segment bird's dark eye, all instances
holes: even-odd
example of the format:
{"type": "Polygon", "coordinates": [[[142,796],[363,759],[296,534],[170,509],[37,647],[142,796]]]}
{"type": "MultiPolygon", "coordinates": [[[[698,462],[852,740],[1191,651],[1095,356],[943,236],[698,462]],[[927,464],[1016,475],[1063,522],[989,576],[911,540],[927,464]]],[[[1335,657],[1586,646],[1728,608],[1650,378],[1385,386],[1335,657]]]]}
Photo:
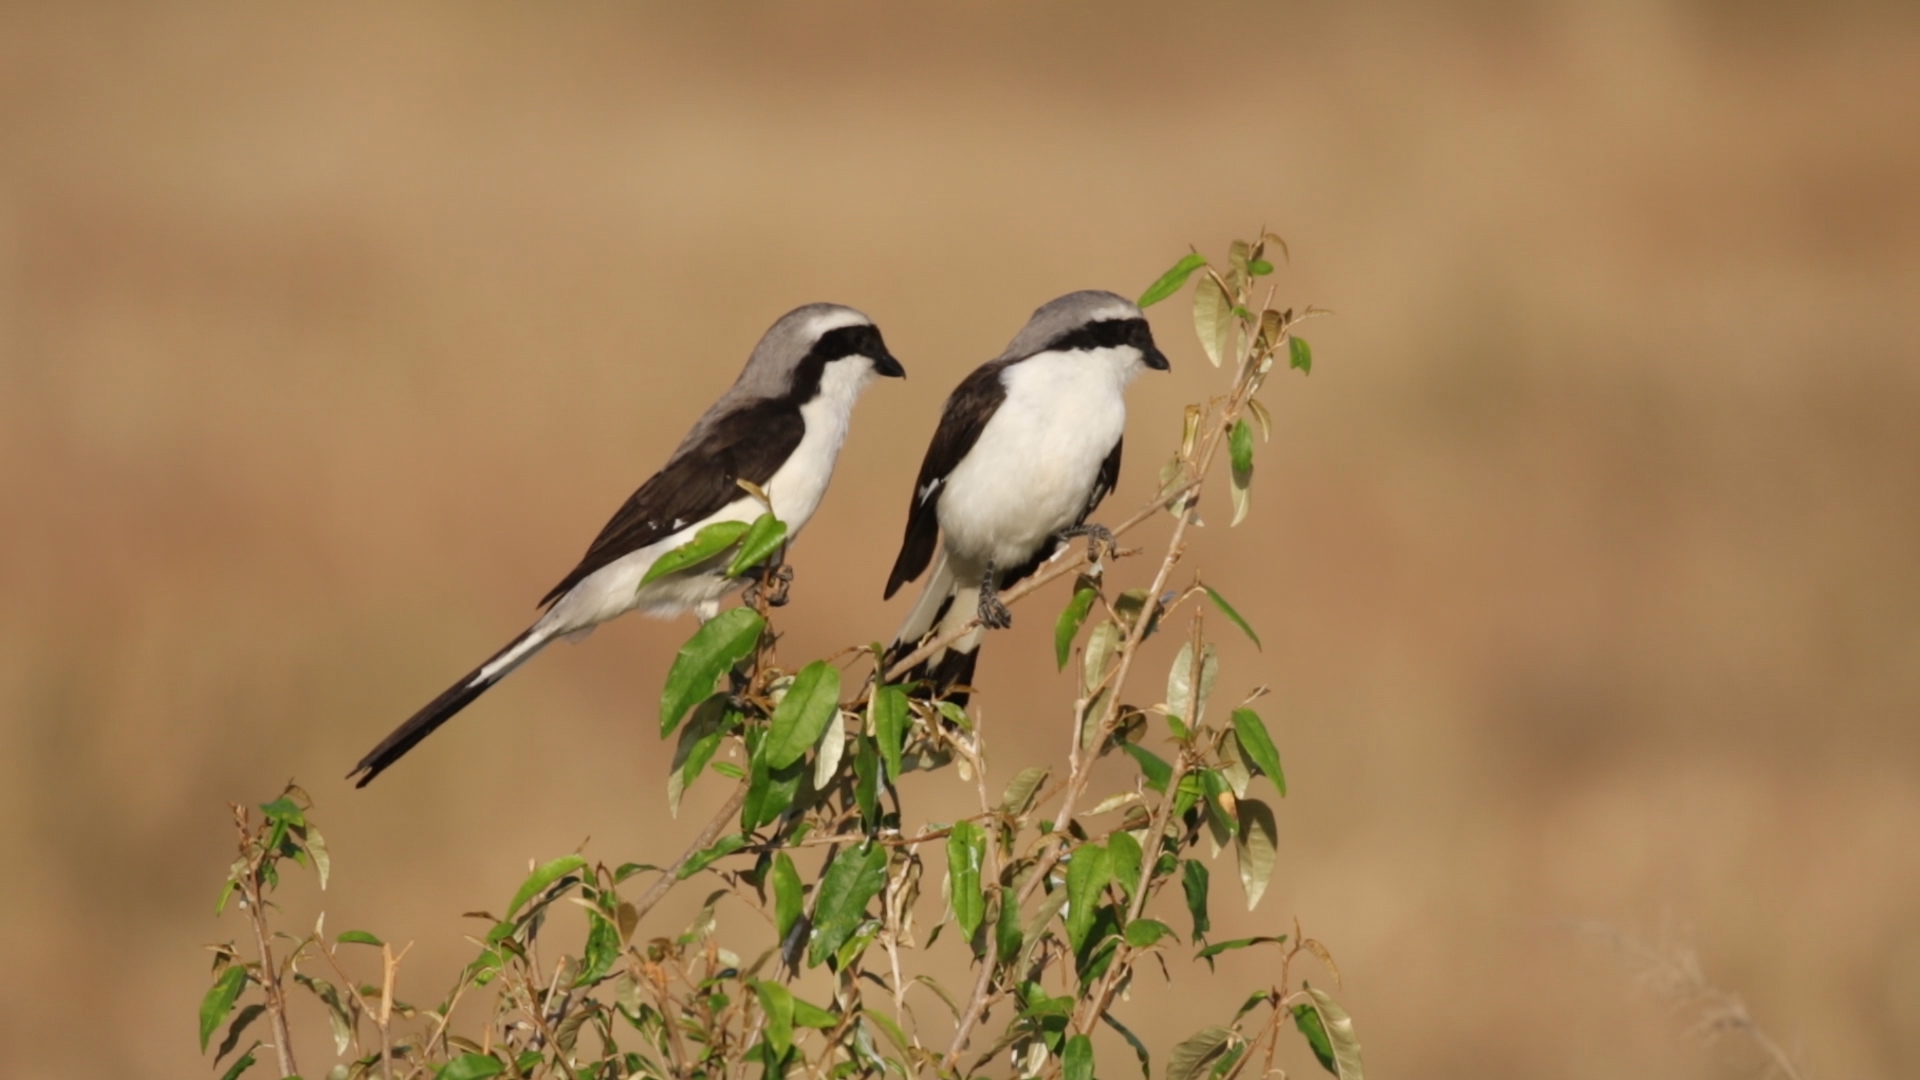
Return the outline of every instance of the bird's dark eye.
{"type": "Polygon", "coordinates": [[[1050,347],[1056,350],[1088,350],[1130,345],[1144,349],[1152,346],[1151,332],[1144,319],[1136,318],[1106,319],[1086,324],[1057,338],[1050,347]]]}
{"type": "Polygon", "coordinates": [[[886,354],[878,329],[870,324],[860,324],[833,329],[822,335],[811,351],[814,356],[825,362],[856,356],[878,357],[886,354]]]}

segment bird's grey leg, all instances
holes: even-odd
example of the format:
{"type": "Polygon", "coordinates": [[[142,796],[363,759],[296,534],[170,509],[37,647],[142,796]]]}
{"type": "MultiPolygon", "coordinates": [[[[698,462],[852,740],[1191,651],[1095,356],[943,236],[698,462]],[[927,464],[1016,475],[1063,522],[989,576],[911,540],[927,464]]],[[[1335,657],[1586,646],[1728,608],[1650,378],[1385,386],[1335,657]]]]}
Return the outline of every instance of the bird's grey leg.
{"type": "Polygon", "coordinates": [[[1064,540],[1084,536],[1088,537],[1088,557],[1091,562],[1100,562],[1103,550],[1108,553],[1118,551],[1116,537],[1106,526],[1096,523],[1083,523],[1062,531],[1060,535],[1064,540]]]}
{"type": "Polygon", "coordinates": [[[743,597],[748,606],[756,606],[763,591],[769,607],[782,607],[788,603],[790,586],[794,575],[791,565],[783,563],[770,574],[764,565],[750,569],[744,574],[752,580],[743,597]]]}
{"type": "Polygon", "coordinates": [[[1012,616],[1005,604],[1000,601],[996,587],[997,571],[993,563],[989,561],[983,574],[979,590],[978,617],[983,626],[992,629],[1005,629],[1012,625],[1012,616]]]}

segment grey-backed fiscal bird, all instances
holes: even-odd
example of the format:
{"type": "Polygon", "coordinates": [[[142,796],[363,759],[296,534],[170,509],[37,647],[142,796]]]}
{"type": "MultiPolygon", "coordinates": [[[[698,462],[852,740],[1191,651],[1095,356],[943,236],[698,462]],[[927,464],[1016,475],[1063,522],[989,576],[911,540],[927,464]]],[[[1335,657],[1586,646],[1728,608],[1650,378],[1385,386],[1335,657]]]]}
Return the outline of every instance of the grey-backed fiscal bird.
{"type": "Polygon", "coordinates": [[[734,385],[700,417],[664,466],[629,497],[588,548],[580,563],[543,597],[544,614],[505,647],[406,720],[358,763],[350,775],[363,787],[460,710],[556,639],[581,634],[634,608],[663,619],[693,610],[703,621],[717,614],[722,597],[745,582],[724,575],[729,553],[640,584],[658,557],[689,541],[703,527],[719,522],[752,522],[767,506],[737,483],[743,479],[761,487],[792,537],[810,520],[827,489],[857,398],[875,376],[904,377],[905,370],[888,350],[877,327],[863,313],[840,305],[812,304],[782,315],[759,341],[734,385]]]}
{"type": "MultiPolygon", "coordinates": [[[[978,616],[983,627],[1004,628],[1012,619],[996,593],[1034,572],[1069,537],[1095,531],[1085,520],[1118,481],[1126,410],[1123,391],[1143,369],[1168,370],[1140,308],[1119,295],[1081,290],[1040,306],[1000,356],[976,369],[951,393],[916,480],[900,552],[885,588],[886,598],[934,564],[933,572],[888,653],[896,660],[915,649],[930,632],[944,637],[978,616]]],[[[930,679],[934,692],[965,702],[952,688],[971,685],[982,635],[979,627],[916,667],[909,679],[930,679]]]]}

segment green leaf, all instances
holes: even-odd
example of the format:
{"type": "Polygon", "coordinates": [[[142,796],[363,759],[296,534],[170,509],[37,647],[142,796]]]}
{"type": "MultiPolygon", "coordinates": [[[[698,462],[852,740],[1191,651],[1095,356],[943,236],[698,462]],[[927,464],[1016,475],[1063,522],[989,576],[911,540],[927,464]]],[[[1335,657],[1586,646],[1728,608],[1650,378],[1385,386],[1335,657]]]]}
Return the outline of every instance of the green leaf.
{"type": "Polygon", "coordinates": [[[788,527],[769,512],[761,515],[748,527],[741,541],[741,547],[725,572],[728,578],[735,578],[761,563],[774,553],[786,539],[788,527]]]}
{"type": "MultiPolygon", "coordinates": [[[[1351,1018],[1333,998],[1323,991],[1309,985],[1305,988],[1311,999],[1318,1019],[1321,1023],[1324,1036],[1330,1045],[1331,1056],[1334,1064],[1328,1069],[1342,1080],[1363,1080],[1361,1049],[1351,1018]]],[[[1327,1067],[1327,1061],[1323,1058],[1322,1065],[1327,1067]]]]}
{"type": "Polygon", "coordinates": [[[1045,894],[1024,926],[1022,934],[1025,943],[1023,948],[1031,952],[1060,910],[1067,904],[1068,889],[1060,888],[1045,894]]]}
{"type": "Polygon", "coordinates": [[[845,754],[848,738],[845,724],[837,713],[822,729],[815,747],[814,765],[812,772],[814,790],[825,790],[833,784],[838,774],[841,762],[845,754]]]}
{"type": "Polygon", "coordinates": [[[753,988],[759,997],[766,1017],[766,1036],[777,1057],[784,1057],[792,1045],[795,1007],[794,997],[786,987],[777,983],[757,979],[753,984],[753,988]]]}
{"type": "Polygon", "coordinates": [[[765,624],[757,613],[747,608],[732,608],[702,625],[680,649],[670,669],[661,700],[661,737],[670,736],[687,711],[712,693],[716,679],[753,652],[765,624]]]}
{"type": "MultiPolygon", "coordinates": [[[[242,1008],[229,1026],[226,1036],[216,1050],[215,1065],[234,1050],[246,1029],[255,1020],[265,1013],[265,1004],[255,1003],[242,1008]]],[[[255,1046],[260,1044],[256,1041],[255,1046]]]]}
{"type": "Polygon", "coordinates": [[[436,1080],[482,1080],[499,1075],[506,1070],[501,1061],[491,1055],[475,1053],[466,1053],[448,1062],[436,1075],[436,1080]]]}
{"type": "Polygon", "coordinates": [[[883,686],[872,695],[869,706],[875,734],[886,768],[887,777],[897,783],[903,771],[902,750],[910,723],[909,696],[904,686],[883,686]]]}
{"type": "Polygon", "coordinates": [[[1241,750],[1271,780],[1282,797],[1286,796],[1286,783],[1277,751],[1261,718],[1252,709],[1240,708],[1233,712],[1233,725],[1241,750]]]}
{"type": "Polygon", "coordinates": [[[1195,289],[1193,311],[1196,332],[1205,353],[1212,364],[1218,367],[1227,351],[1227,345],[1233,323],[1233,305],[1216,278],[1210,274],[1200,279],[1195,289]]]}
{"type": "Polygon", "coordinates": [[[891,1019],[878,1010],[862,1011],[863,1018],[874,1023],[902,1055],[908,1054],[912,1044],[900,1027],[891,1019]]]}
{"type": "Polygon", "coordinates": [[[1064,1080],[1093,1080],[1094,1070],[1094,1053],[1090,1038],[1084,1034],[1076,1034],[1067,1041],[1063,1055],[1064,1080]]]}
{"type": "Polygon", "coordinates": [[[856,751],[854,761],[855,782],[854,787],[855,802],[863,820],[870,829],[878,826],[881,820],[880,791],[883,768],[879,751],[874,740],[859,734],[856,738],[856,751]]]}
{"type": "Polygon", "coordinates": [[[586,865],[586,860],[578,855],[570,855],[555,859],[535,869],[523,883],[508,906],[503,919],[511,920],[527,902],[567,875],[579,870],[586,865]]]}
{"type": "Polygon", "coordinates": [[[1229,445],[1230,453],[1230,492],[1234,511],[1230,526],[1239,524],[1246,516],[1250,507],[1250,486],[1253,473],[1253,453],[1254,445],[1251,427],[1244,418],[1236,421],[1230,433],[1229,445]]]}
{"type": "Polygon", "coordinates": [[[582,957],[582,968],[574,983],[576,987],[591,985],[608,973],[621,953],[621,941],[618,929],[612,922],[595,912],[588,912],[589,930],[582,957]]]}
{"type": "Polygon", "coordinates": [[[325,890],[330,871],[330,856],[323,837],[317,829],[307,827],[303,842],[307,854],[311,857],[317,875],[320,888],[325,890]]]}
{"type": "Polygon", "coordinates": [[[1214,828],[1213,839],[1224,846],[1226,837],[1236,836],[1239,831],[1238,816],[1230,810],[1237,802],[1228,779],[1222,771],[1215,769],[1204,769],[1197,773],[1205,793],[1210,825],[1214,828]]]}
{"type": "Polygon", "coordinates": [[[1256,936],[1211,944],[1195,953],[1195,960],[1207,960],[1211,969],[1211,959],[1228,951],[1234,951],[1261,944],[1283,944],[1287,939],[1285,935],[1279,936],[1256,936]]]}
{"type": "Polygon", "coordinates": [[[1080,951],[1094,924],[1102,893],[1111,879],[1112,868],[1108,850],[1099,844],[1086,843],[1074,850],[1069,862],[1067,878],[1068,909],[1067,926],[1070,945],[1076,953],[1080,951]]]}
{"type": "Polygon", "coordinates": [[[1143,853],[1139,842],[1127,831],[1115,831],[1107,840],[1111,875],[1130,899],[1138,883],[1142,868],[1143,853]]]}
{"type": "Polygon", "coordinates": [[[820,880],[814,920],[815,924],[809,948],[809,966],[817,966],[827,957],[835,954],[861,924],[867,904],[885,887],[887,851],[883,845],[869,842],[858,847],[846,847],[838,853],[820,880]]]}
{"type": "Polygon", "coordinates": [[[1290,367],[1299,369],[1305,374],[1310,374],[1312,363],[1312,352],[1309,343],[1304,339],[1297,336],[1289,336],[1289,347],[1290,367]]]}
{"type": "Polygon", "coordinates": [[[1339,1076],[1338,1066],[1334,1058],[1330,1038],[1318,1013],[1311,1005],[1303,1003],[1292,1007],[1291,1011],[1297,1028],[1305,1038],[1315,1057],[1326,1071],[1339,1076]]]}
{"type": "Polygon", "coordinates": [[[1260,638],[1250,625],[1232,605],[1218,592],[1210,586],[1203,586],[1212,603],[1259,648],[1263,648],[1260,638]]]}
{"type": "Polygon", "coordinates": [[[670,813],[676,816],[685,790],[693,784],[717,751],[733,717],[729,716],[729,695],[717,692],[701,702],[680,732],[668,776],[666,790],[670,813]]]}
{"type": "Polygon", "coordinates": [[[747,843],[747,838],[739,834],[730,834],[720,838],[711,846],[692,857],[678,872],[677,879],[684,880],[699,872],[716,861],[743,848],[747,843]]]}
{"type": "Polygon", "coordinates": [[[1207,264],[1207,260],[1195,252],[1185,256],[1153,283],[1138,299],[1137,306],[1144,309],[1169,297],[1178,291],[1195,271],[1207,264]]]}
{"type": "Polygon", "coordinates": [[[882,928],[882,924],[879,919],[869,917],[860,922],[851,937],[834,953],[832,967],[835,971],[844,970],[863,954],[873,942],[882,928]]]}
{"type": "Polygon", "coordinates": [[[946,1006],[956,1021],[960,1018],[961,1010],[958,1004],[950,993],[935,979],[931,976],[925,974],[914,976],[913,981],[923,984],[933,991],[946,1006]]]}
{"type": "Polygon", "coordinates": [[[203,998],[200,1008],[200,1045],[204,1054],[212,1034],[226,1019],[248,979],[247,969],[235,963],[225,969],[203,998]]]}
{"type": "Polygon", "coordinates": [[[1004,812],[1017,817],[1026,813],[1031,808],[1035,795],[1050,773],[1045,766],[1031,766],[1020,771],[1009,784],[1003,795],[1001,808],[1004,812]]]}
{"type": "Polygon", "coordinates": [[[340,944],[354,943],[378,947],[384,944],[381,939],[369,932],[358,930],[348,930],[339,934],[335,940],[340,944]]]}
{"type": "Polygon", "coordinates": [[[243,1055],[234,1062],[222,1076],[221,1080],[237,1080],[248,1069],[257,1063],[253,1053],[261,1044],[257,1039],[243,1055]]]}
{"type": "Polygon", "coordinates": [[[1270,807],[1260,800],[1242,799],[1237,802],[1238,826],[1236,844],[1240,875],[1250,911],[1255,907],[1264,893],[1274,868],[1277,834],[1274,816],[1270,807]]]}
{"type": "Polygon", "coordinates": [[[799,1027],[808,1027],[820,1030],[830,1030],[838,1025],[840,1015],[814,1005],[799,997],[794,997],[794,1024],[799,1027]]]}
{"type": "Polygon", "coordinates": [[[1124,935],[1128,944],[1137,949],[1144,949],[1152,946],[1161,940],[1174,935],[1172,929],[1165,924],[1156,920],[1143,918],[1128,924],[1124,935]]]}
{"type": "Polygon", "coordinates": [[[984,829],[976,823],[962,820],[954,823],[947,839],[947,850],[950,900],[958,926],[968,941],[972,941],[985,916],[985,898],[982,890],[981,873],[985,853],[986,837],[984,829]]]}
{"type": "Polygon", "coordinates": [[[741,539],[748,532],[749,526],[746,522],[722,521],[703,527],[691,540],[657,558],[644,575],[640,583],[642,587],[663,576],[704,562],[719,554],[741,539]]]}
{"type": "Polygon", "coordinates": [[[804,905],[804,891],[802,881],[792,860],[784,851],[775,855],[772,874],[775,900],[775,918],[778,941],[784,942],[801,913],[804,905]]]}
{"type": "Polygon", "coordinates": [[[1220,771],[1227,780],[1229,787],[1236,799],[1245,797],[1253,774],[1245,759],[1236,732],[1229,730],[1222,734],[1217,751],[1221,762],[1220,771]]]}
{"type": "Polygon", "coordinates": [[[748,790],[742,805],[742,832],[749,832],[776,819],[793,802],[809,769],[804,761],[797,761],[782,769],[769,769],[764,753],[756,753],[752,762],[748,782],[748,790]]]}
{"type": "Polygon", "coordinates": [[[1009,961],[1018,955],[1023,944],[1017,891],[1010,888],[1004,888],[1000,891],[998,913],[996,923],[997,955],[1002,962],[1009,961]]]}
{"type": "Polygon", "coordinates": [[[1089,696],[1100,683],[1122,640],[1122,629],[1112,621],[1102,621],[1091,634],[1082,656],[1084,690],[1089,696]]]}
{"type": "Polygon", "coordinates": [[[339,990],[329,983],[300,972],[294,972],[295,982],[306,988],[325,1006],[336,1049],[336,1055],[344,1054],[352,1042],[354,1025],[352,1015],[340,995],[339,990]]]}
{"type": "Polygon", "coordinates": [[[1127,743],[1121,747],[1122,751],[1134,759],[1139,766],[1150,790],[1164,793],[1172,775],[1171,765],[1156,755],[1137,744],[1127,743]]]}
{"type": "Polygon", "coordinates": [[[275,823],[296,826],[305,826],[304,813],[298,804],[291,797],[283,795],[271,802],[259,806],[267,820],[275,823]]]}
{"type": "Polygon", "coordinates": [[[1199,684],[1197,696],[1192,682],[1195,671],[1193,647],[1190,641],[1183,644],[1169,670],[1166,703],[1168,714],[1183,720],[1188,726],[1197,726],[1204,717],[1206,700],[1210,694],[1218,671],[1217,654],[1211,642],[1203,645],[1198,666],[1199,684]]]}
{"type": "Polygon", "coordinates": [[[1265,276],[1273,273],[1275,268],[1272,263],[1264,259],[1254,259],[1250,261],[1248,269],[1253,276],[1265,276]]]}
{"type": "Polygon", "coordinates": [[[1176,1046],[1170,1054],[1164,1080],[1199,1080],[1214,1060],[1227,1050],[1233,1034],[1229,1028],[1212,1025],[1176,1046]]]}
{"type": "Polygon", "coordinates": [[[1077,589],[1057,620],[1055,631],[1055,643],[1057,668],[1062,671],[1071,655],[1073,642],[1087,617],[1097,596],[1096,590],[1089,586],[1077,589]]]}
{"type": "Polygon", "coordinates": [[[1197,940],[1204,940],[1204,936],[1210,928],[1210,920],[1208,908],[1209,872],[1205,864],[1193,859],[1183,860],[1183,876],[1182,883],[1185,900],[1193,922],[1192,936],[1197,940]]]}
{"type": "Polygon", "coordinates": [[[817,743],[827,723],[837,714],[840,692],[840,673],[833,665],[824,661],[814,661],[801,670],[772,716],[764,750],[768,765],[774,769],[785,768],[800,760],[807,750],[817,743]]]}
{"type": "Polygon", "coordinates": [[[1199,800],[1205,793],[1201,778],[1197,773],[1189,772],[1183,775],[1174,794],[1175,799],[1173,813],[1175,817],[1183,817],[1199,800]]]}
{"type": "Polygon", "coordinates": [[[1100,1018],[1122,1036],[1134,1051],[1142,1070],[1143,1080],[1151,1080],[1150,1055],[1146,1046],[1131,1030],[1115,1018],[1110,1011],[1102,1013],[1100,1018]]]}

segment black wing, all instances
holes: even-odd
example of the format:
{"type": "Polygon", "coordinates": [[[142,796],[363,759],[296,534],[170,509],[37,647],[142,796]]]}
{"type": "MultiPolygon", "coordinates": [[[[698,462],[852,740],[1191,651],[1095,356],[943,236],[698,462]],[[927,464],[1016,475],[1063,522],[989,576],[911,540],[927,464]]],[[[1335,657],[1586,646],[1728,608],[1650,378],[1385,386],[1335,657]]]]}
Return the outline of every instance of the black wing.
{"type": "Polygon", "coordinates": [[[1006,389],[999,376],[1010,361],[992,361],[976,369],[961,382],[948,398],[939,424],[929,446],[914,487],[901,548],[888,581],[883,597],[891,598],[905,582],[913,580],[926,570],[934,552],[939,530],[937,508],[947,477],[974,445],[984,428],[1006,397],[1006,389]]]}
{"type": "Polygon", "coordinates": [[[1117,439],[1111,451],[1103,461],[1085,507],[1077,520],[1076,525],[1084,524],[1086,520],[1104,499],[1108,495],[1116,488],[1120,473],[1124,437],[1117,439]]]}
{"type": "Polygon", "coordinates": [[[764,486],[798,446],[806,428],[797,406],[788,401],[775,399],[757,403],[721,418],[695,445],[683,449],[627,499],[588,548],[580,563],[542,599],[541,606],[550,604],[594,572],[691,524],[712,515],[745,494],[735,481],[742,479],[764,486]]]}

